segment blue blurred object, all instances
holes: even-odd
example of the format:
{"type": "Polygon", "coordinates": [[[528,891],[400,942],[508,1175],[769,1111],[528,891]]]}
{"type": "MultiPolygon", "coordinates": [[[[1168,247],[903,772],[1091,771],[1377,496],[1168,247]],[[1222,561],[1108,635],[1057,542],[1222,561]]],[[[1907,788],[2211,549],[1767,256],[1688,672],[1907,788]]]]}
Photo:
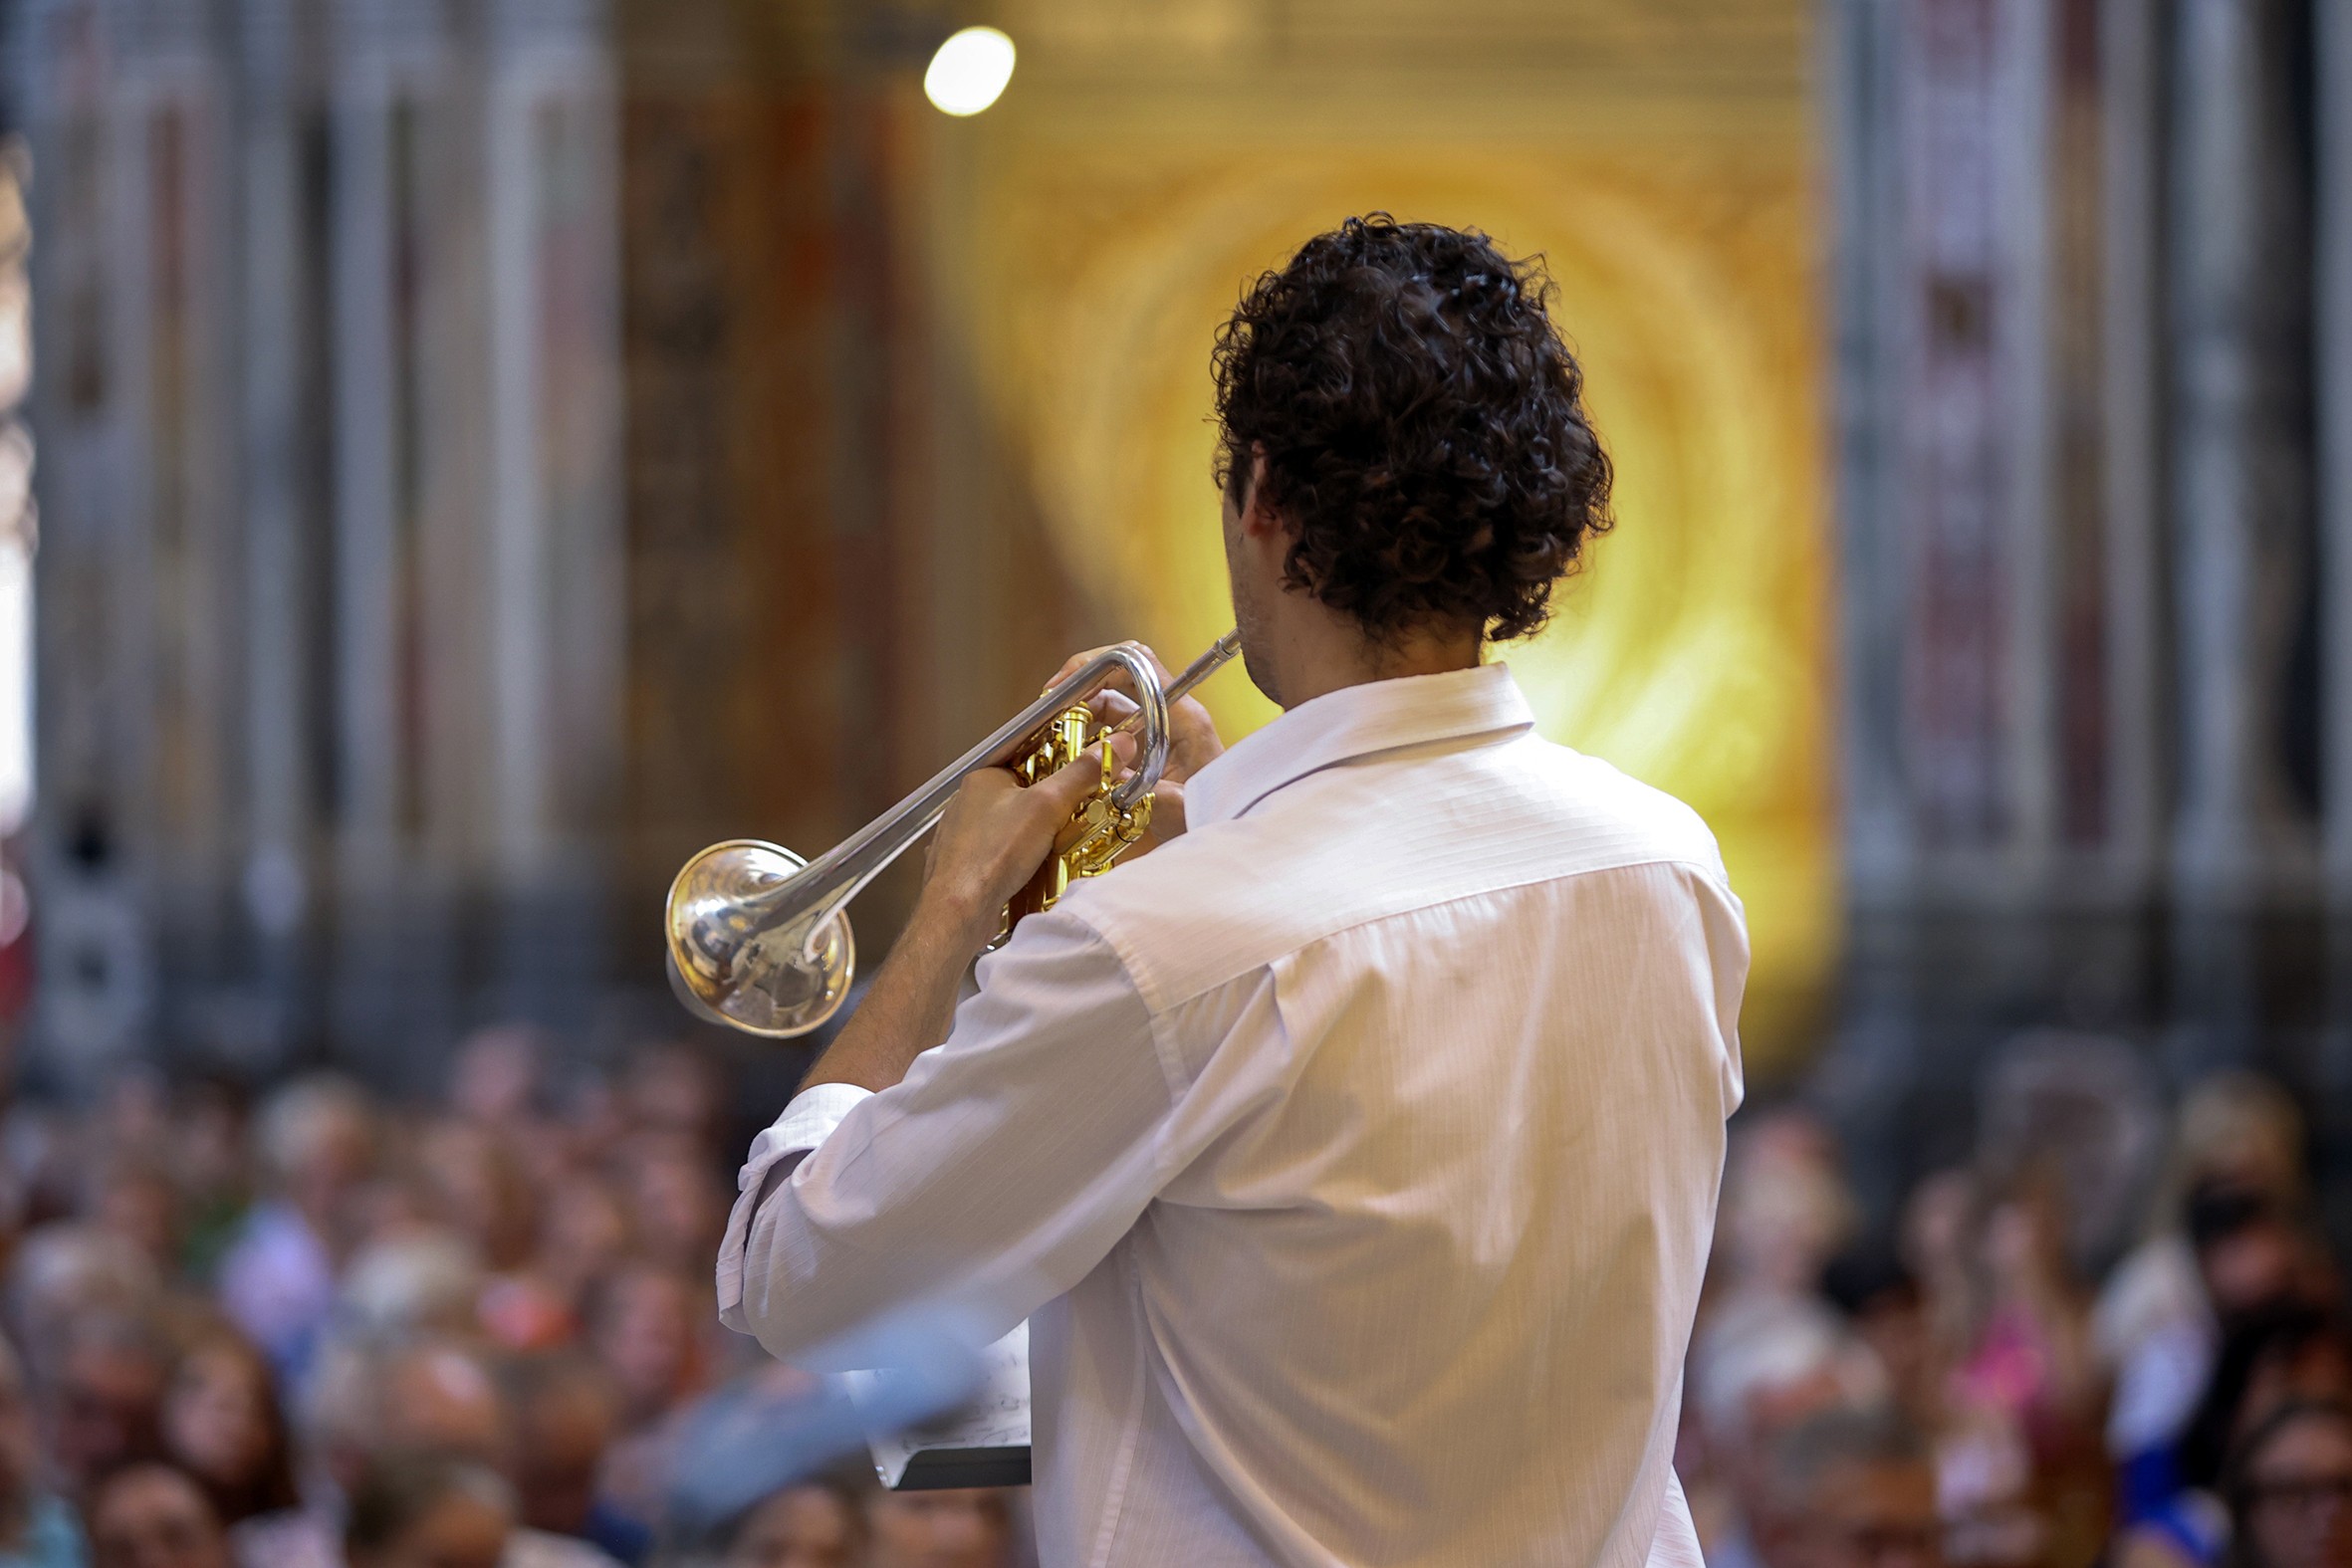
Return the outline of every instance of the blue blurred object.
{"type": "Polygon", "coordinates": [[[951,1315],[934,1310],[900,1316],[852,1335],[858,1360],[890,1370],[856,1406],[834,1378],[813,1398],[801,1376],[778,1369],[745,1377],[721,1389],[688,1414],[681,1437],[667,1514],[669,1533],[683,1541],[710,1537],[763,1498],[852,1453],[863,1454],[869,1431],[899,1431],[950,1411],[970,1397],[980,1384],[984,1365],[980,1349],[955,1328],[951,1315]]]}

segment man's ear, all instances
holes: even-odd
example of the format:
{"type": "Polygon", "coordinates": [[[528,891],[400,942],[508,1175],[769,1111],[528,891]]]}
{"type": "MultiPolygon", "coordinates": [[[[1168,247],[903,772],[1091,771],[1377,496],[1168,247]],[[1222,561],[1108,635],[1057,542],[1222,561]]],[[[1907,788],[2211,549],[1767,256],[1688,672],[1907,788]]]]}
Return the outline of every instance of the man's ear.
{"type": "Polygon", "coordinates": [[[1250,472],[1241,513],[1241,526],[1245,536],[1260,537],[1281,531],[1282,524],[1273,510],[1262,503],[1263,489],[1267,468],[1266,454],[1262,445],[1254,445],[1250,472]]]}

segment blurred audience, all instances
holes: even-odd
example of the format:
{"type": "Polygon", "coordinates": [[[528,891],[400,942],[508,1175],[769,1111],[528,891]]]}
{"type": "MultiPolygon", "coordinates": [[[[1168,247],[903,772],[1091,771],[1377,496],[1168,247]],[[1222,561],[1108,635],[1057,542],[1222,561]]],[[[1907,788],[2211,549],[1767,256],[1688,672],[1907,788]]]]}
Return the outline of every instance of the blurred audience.
{"type": "MultiPolygon", "coordinates": [[[[883,1492],[858,1454],[837,1454],[856,1417],[822,1381],[778,1367],[715,1323],[709,1277],[737,1151],[720,1134],[727,1085],[710,1057],[682,1044],[645,1047],[606,1075],[582,1070],[539,1033],[498,1028],[464,1042],[434,1103],[399,1104],[332,1075],[298,1078],[247,1109],[234,1086],[132,1073],[87,1110],[17,1106],[0,1163],[0,1568],[1016,1568],[1034,1561],[1022,1492],[883,1492]]],[[[1715,1256],[1691,1345],[1678,1465],[1715,1568],[2352,1568],[2352,1355],[2340,1270],[2318,1225],[2301,1115],[2278,1085],[2240,1072],[2190,1085],[2169,1115],[2137,1055],[2117,1042],[2040,1032],[1990,1060],[1969,1157],[1860,1205],[1832,1135],[1800,1105],[1758,1106],[1734,1125],[1715,1256]]]]}
{"type": "Polygon", "coordinates": [[[2352,1359],[2340,1269],[2317,1225],[2304,1128],[2293,1097],[2263,1077],[2234,1071],[2189,1086],[2168,1119],[2144,1059],[2119,1041],[2047,1032],[2022,1037],[1988,1062],[1971,1157],[1895,1195],[1892,1235],[1857,1235],[1855,1202],[1832,1139],[1799,1105],[1756,1109],[1734,1124],[1717,1247],[1693,1340],[1679,1464],[1712,1568],[1825,1568],[1829,1563],[1952,1563],[1958,1568],[2222,1568],[2252,1563],[2344,1562],[2352,1525],[2352,1359]]]}
{"type": "Polygon", "coordinates": [[[727,1082],[710,1055],[685,1043],[653,1043],[596,1073],[530,1028],[498,1027],[459,1043],[442,1096],[402,1103],[332,1073],[295,1077],[254,1102],[224,1080],[127,1070],[88,1107],[13,1104],[0,1171],[0,1568],[867,1568],[884,1563],[1016,1568],[1033,1561],[1018,1493],[877,1498],[853,1411],[820,1380],[781,1367],[716,1323],[710,1276],[740,1149],[729,1147],[727,1082]]]}

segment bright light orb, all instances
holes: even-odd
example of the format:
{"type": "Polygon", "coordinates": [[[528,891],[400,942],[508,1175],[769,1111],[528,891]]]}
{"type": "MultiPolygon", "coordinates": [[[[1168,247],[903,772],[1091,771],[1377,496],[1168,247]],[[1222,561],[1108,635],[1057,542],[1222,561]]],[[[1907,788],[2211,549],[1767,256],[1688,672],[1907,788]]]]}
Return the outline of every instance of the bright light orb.
{"type": "Polygon", "coordinates": [[[981,112],[995,103],[1008,84],[1015,68],[1016,52],[1012,38],[994,27],[972,26],[956,32],[940,45],[926,72],[923,85],[926,96],[935,108],[950,115],[967,116],[981,112]]]}

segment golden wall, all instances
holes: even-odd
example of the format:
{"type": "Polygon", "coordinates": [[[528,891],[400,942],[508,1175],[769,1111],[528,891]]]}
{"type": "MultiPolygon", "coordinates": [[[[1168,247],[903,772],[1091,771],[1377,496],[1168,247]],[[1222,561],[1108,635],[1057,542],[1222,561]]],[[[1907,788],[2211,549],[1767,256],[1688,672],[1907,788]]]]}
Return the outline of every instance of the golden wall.
{"type": "MultiPolygon", "coordinates": [[[[1455,9],[1462,25],[1436,34],[1269,33],[1258,8],[1229,3],[1174,5],[1145,25],[1132,7],[1072,8],[1037,1],[1007,20],[1026,53],[1006,100],[979,119],[932,124],[930,242],[944,378],[1000,472],[968,506],[973,527],[1013,508],[1083,601],[1085,624],[1142,636],[1179,664],[1228,625],[1211,458],[1209,339],[1247,279],[1347,214],[1372,210],[1486,229],[1511,254],[1542,253],[1560,290],[1554,311],[1585,366],[1592,411],[1618,468],[1617,528],[1560,595],[1550,628],[1507,653],[1552,739],[1601,756],[1696,805],[1715,828],[1751,918],[1756,964],[1747,1028],[1752,1068],[1765,1074],[1802,1052],[1836,961],[1830,604],[1815,182],[1797,6],[1718,3],[1726,25],[1688,35],[1626,23],[1599,56],[1577,50],[1577,25],[1638,17],[1646,7],[1578,3],[1548,13],[1496,0],[1455,9]]],[[[1229,739],[1268,720],[1270,706],[1235,673],[1205,693],[1229,739]]]]}

